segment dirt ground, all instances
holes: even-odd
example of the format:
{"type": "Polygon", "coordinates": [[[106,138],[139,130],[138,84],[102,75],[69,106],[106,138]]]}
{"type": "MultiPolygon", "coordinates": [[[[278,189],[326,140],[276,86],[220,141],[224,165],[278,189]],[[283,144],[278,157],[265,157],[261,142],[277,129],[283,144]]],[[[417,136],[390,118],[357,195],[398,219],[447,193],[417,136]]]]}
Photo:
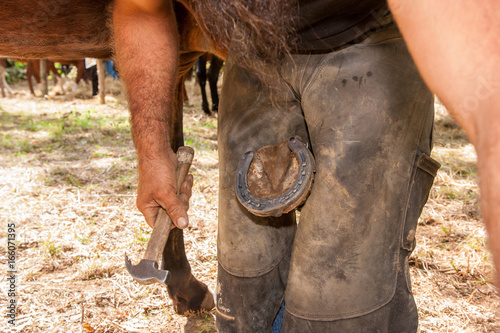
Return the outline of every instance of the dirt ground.
{"type": "MultiPolygon", "coordinates": [[[[2,222],[0,233],[0,302],[3,308],[0,332],[215,332],[214,313],[207,313],[185,317],[174,313],[165,287],[155,285],[143,286],[134,282],[124,268],[124,253],[128,254],[136,262],[142,256],[150,231],[135,205],[137,181],[135,152],[131,140],[126,102],[119,83],[109,81],[105,106],[90,96],[90,87],[80,86],[77,92],[70,92],[63,96],[31,97],[24,82],[14,85],[15,95],[0,100],[0,215],[2,222]],[[7,300],[7,224],[15,223],[18,315],[15,328],[8,324],[5,315],[7,300]]],[[[420,332],[495,332],[495,313],[500,303],[493,285],[492,260],[486,249],[485,231],[480,221],[479,197],[475,151],[472,146],[441,105],[437,101],[434,156],[442,165],[419,223],[416,248],[410,260],[414,292],[420,315],[420,332]]],[[[200,95],[192,80],[187,85],[190,102],[186,106],[185,123],[186,143],[197,151],[192,170],[195,180],[190,212],[190,226],[185,233],[187,253],[194,275],[214,290],[216,273],[216,231],[218,198],[217,117],[206,117],[201,110],[200,95]]]]}

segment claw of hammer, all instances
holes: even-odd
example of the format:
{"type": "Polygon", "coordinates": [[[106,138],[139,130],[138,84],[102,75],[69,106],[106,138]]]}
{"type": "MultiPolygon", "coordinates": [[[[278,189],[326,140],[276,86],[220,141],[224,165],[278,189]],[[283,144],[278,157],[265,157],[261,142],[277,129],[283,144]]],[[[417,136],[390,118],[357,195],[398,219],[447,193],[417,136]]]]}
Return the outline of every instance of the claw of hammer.
{"type": "Polygon", "coordinates": [[[151,284],[156,282],[161,283],[169,284],[171,277],[171,273],[166,270],[158,270],[158,263],[152,260],[142,259],[139,264],[134,266],[126,254],[125,259],[126,267],[128,271],[133,277],[136,281],[142,284],[151,284]]]}
{"type": "MultiPolygon", "coordinates": [[[[159,263],[172,225],[172,221],[164,209],[160,208],[153,229],[144,257],[137,265],[133,265],[129,258],[125,254],[125,259],[126,267],[131,276],[138,282],[142,284],[149,284],[157,282],[169,284],[171,275],[169,271],[159,269],[159,263]]],[[[177,189],[179,194],[181,186],[189,170],[194,154],[193,148],[188,147],[180,147],[177,152],[178,163],[176,173],[177,189]]]]}

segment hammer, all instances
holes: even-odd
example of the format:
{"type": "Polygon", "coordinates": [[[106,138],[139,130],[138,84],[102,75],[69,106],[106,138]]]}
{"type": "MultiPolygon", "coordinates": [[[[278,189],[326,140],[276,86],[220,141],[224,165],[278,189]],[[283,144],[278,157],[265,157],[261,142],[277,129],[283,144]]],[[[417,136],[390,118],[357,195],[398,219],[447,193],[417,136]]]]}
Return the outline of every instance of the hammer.
{"type": "MultiPolygon", "coordinates": [[[[168,270],[159,270],[159,263],[172,226],[172,221],[170,217],[164,209],[160,207],[155,222],[152,233],[145,252],[144,257],[137,265],[133,265],[130,259],[125,254],[125,259],[126,267],[131,276],[138,282],[142,284],[150,284],[156,282],[164,283],[168,285],[172,274],[168,270]]],[[[176,171],[177,191],[177,195],[179,195],[181,186],[184,180],[187,175],[193,159],[194,154],[194,150],[186,146],[178,148],[177,155],[178,162],[176,171]]]]}

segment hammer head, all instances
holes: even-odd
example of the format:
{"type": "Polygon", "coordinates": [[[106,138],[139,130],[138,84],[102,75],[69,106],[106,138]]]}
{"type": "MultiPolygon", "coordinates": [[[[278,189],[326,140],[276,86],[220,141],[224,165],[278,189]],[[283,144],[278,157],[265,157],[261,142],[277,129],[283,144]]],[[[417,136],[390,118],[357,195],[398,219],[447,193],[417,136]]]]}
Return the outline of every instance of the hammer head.
{"type": "Polygon", "coordinates": [[[152,260],[143,259],[136,265],[132,265],[131,260],[126,255],[125,257],[126,267],[131,276],[138,282],[142,284],[151,284],[157,282],[162,283],[169,284],[171,276],[170,272],[166,270],[162,270],[158,269],[158,263],[152,260]]]}

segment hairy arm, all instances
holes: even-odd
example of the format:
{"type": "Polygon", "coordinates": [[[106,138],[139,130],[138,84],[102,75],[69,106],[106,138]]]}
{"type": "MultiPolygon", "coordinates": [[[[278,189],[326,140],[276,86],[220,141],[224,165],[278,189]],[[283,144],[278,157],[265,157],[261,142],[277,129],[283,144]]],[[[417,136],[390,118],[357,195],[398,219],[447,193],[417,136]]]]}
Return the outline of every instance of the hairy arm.
{"type": "MultiPolygon", "coordinates": [[[[159,207],[166,209],[177,227],[185,228],[188,223],[186,208],[176,195],[175,171],[177,163],[176,157],[170,146],[169,122],[173,111],[174,89],[178,64],[179,40],[176,21],[171,0],[115,0],[113,10],[113,21],[116,55],[122,78],[126,85],[128,94],[133,136],[138,155],[139,180],[137,205],[149,225],[153,226],[159,207]]],[[[188,182],[193,181],[189,177],[188,182]]]]}
{"type": "Polygon", "coordinates": [[[500,106],[500,41],[498,37],[500,30],[500,2],[496,0],[463,0],[451,1],[429,0],[389,0],[389,4],[414,59],[424,79],[430,88],[440,99],[467,134],[477,151],[480,182],[482,215],[489,237],[489,245],[492,252],[499,282],[500,282],[500,106]]]}

